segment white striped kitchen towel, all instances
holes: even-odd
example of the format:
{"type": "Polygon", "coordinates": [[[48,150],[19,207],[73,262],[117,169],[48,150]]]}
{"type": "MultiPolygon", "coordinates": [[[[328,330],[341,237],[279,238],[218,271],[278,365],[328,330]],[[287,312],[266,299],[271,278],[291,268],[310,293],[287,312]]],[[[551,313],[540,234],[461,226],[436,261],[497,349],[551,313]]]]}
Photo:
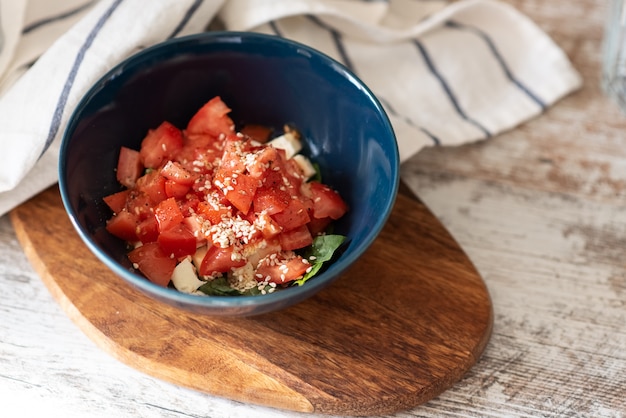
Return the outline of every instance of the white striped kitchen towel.
{"type": "Polygon", "coordinates": [[[348,67],[372,89],[387,111],[397,135],[402,162],[428,145],[453,145],[492,137],[542,113],[546,108],[581,86],[581,78],[560,48],[532,22],[509,5],[491,0],[305,0],[0,0],[0,215],[56,182],[60,138],[70,113],[87,89],[113,65],[140,49],[170,38],[207,30],[208,25],[218,20],[228,29],[260,31],[296,40],[323,51],[348,67]]]}

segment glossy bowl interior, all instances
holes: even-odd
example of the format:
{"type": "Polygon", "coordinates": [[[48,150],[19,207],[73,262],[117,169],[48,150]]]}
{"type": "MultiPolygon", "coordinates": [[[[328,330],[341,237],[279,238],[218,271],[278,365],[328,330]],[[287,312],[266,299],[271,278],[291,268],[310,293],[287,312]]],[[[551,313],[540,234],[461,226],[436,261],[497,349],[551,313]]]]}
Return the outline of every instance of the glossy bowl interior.
{"type": "Polygon", "coordinates": [[[62,143],[59,170],[59,184],[64,205],[79,235],[94,254],[115,273],[145,293],[161,301],[196,312],[214,315],[239,316],[255,315],[287,307],[312,295],[339,277],[372,243],[388,218],[396,197],[399,179],[398,149],[392,127],[380,104],[367,87],[343,66],[326,56],[301,44],[271,36],[249,33],[212,32],[173,40],[142,51],[118,65],[95,84],[78,105],[69,122],[62,143]],[[338,190],[350,207],[348,214],[335,225],[335,231],[348,237],[348,244],[342,254],[320,274],[304,285],[261,296],[237,297],[204,297],[189,295],[155,285],[133,270],[126,256],[126,245],[103,229],[111,213],[103,202],[102,197],[120,190],[114,170],[121,145],[137,149],[148,130],[167,120],[183,129],[191,117],[205,102],[217,95],[232,109],[231,116],[239,128],[244,123],[257,123],[281,128],[286,122],[295,125],[303,134],[306,154],[319,164],[325,182],[338,190]]]}

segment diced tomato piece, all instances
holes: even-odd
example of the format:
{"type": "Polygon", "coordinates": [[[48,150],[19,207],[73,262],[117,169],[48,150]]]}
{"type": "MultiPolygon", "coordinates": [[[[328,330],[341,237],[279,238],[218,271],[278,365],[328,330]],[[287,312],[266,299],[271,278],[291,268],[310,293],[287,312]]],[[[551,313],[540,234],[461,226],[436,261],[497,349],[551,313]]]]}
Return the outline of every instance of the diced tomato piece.
{"type": "Polygon", "coordinates": [[[183,221],[184,217],[175,199],[173,198],[168,198],[157,205],[154,210],[160,234],[161,233],[179,224],[183,221]]]}
{"type": "Polygon", "coordinates": [[[183,224],[179,224],[160,233],[157,241],[165,253],[177,258],[178,258],[194,254],[196,250],[196,239],[192,232],[187,229],[183,224]]]}
{"type": "Polygon", "coordinates": [[[197,212],[197,208],[199,203],[201,202],[200,198],[196,195],[191,193],[187,193],[181,200],[178,200],[179,207],[184,217],[188,217],[197,212]]]}
{"type": "Polygon", "coordinates": [[[211,175],[201,175],[191,186],[190,191],[195,194],[201,197],[205,196],[209,191],[211,184],[211,175]]]}
{"type": "Polygon", "coordinates": [[[258,181],[245,174],[240,174],[235,178],[231,179],[225,195],[231,204],[244,214],[247,214],[251,206],[258,185],[258,181]]]}
{"type": "Polygon", "coordinates": [[[156,218],[153,213],[138,224],[137,229],[137,235],[140,241],[145,244],[145,243],[154,242],[158,240],[159,232],[156,218]]]}
{"type": "Polygon", "coordinates": [[[151,204],[155,205],[167,198],[165,190],[165,178],[157,171],[151,171],[138,179],[135,189],[140,192],[145,194],[148,198],[151,204]]]}
{"type": "Polygon", "coordinates": [[[189,229],[194,236],[196,240],[196,248],[206,243],[206,238],[202,232],[203,228],[202,223],[202,219],[195,215],[191,215],[184,218],[183,223],[187,229],[189,229]]]}
{"type": "Polygon", "coordinates": [[[201,275],[207,276],[211,276],[217,273],[224,273],[230,271],[231,268],[236,267],[240,267],[246,264],[246,260],[245,259],[234,256],[233,247],[223,248],[211,245],[208,250],[201,263],[199,270],[198,270],[201,275]]]}
{"type": "Polygon", "coordinates": [[[285,174],[292,188],[296,190],[299,190],[304,180],[304,175],[302,170],[298,164],[294,159],[290,159],[285,162],[284,168],[285,166],[285,174]]]}
{"type": "Polygon", "coordinates": [[[130,190],[125,190],[106,196],[103,199],[107,205],[114,213],[118,213],[122,211],[126,207],[126,203],[128,199],[130,194],[130,190]]]}
{"type": "Polygon", "coordinates": [[[203,149],[210,148],[219,140],[216,136],[206,133],[192,133],[187,130],[184,136],[184,148],[195,149],[203,149]]]}
{"type": "Polygon", "coordinates": [[[275,154],[279,160],[273,160],[267,163],[273,168],[267,170],[262,178],[262,186],[272,189],[279,189],[287,192],[290,196],[294,195],[298,196],[301,195],[300,187],[304,179],[299,173],[294,173],[290,168],[293,164],[297,164],[292,160],[284,161],[283,153],[281,149],[275,154]]]}
{"type": "Polygon", "coordinates": [[[282,228],[266,213],[260,213],[257,217],[255,224],[262,234],[265,239],[270,239],[275,237],[282,232],[282,228]]]}
{"type": "Polygon", "coordinates": [[[167,121],[162,123],[155,130],[150,130],[142,142],[140,152],[142,162],[145,167],[150,168],[158,168],[165,162],[174,158],[178,152],[183,148],[183,137],[182,132],[176,127],[167,121]]]}
{"type": "Polygon", "coordinates": [[[144,169],[140,155],[138,151],[122,146],[119,155],[116,173],[116,177],[119,183],[129,188],[133,188],[137,180],[141,175],[144,169]]]}
{"type": "Polygon", "coordinates": [[[328,227],[333,220],[329,217],[323,218],[319,218],[311,217],[311,219],[307,226],[312,236],[317,236],[324,232],[328,227]]]}
{"type": "Polygon", "coordinates": [[[185,137],[185,143],[183,147],[177,155],[175,160],[188,170],[197,174],[204,174],[212,172],[215,162],[220,160],[223,154],[222,143],[208,135],[194,135],[185,137]]]}
{"type": "Polygon", "coordinates": [[[242,155],[247,151],[245,144],[240,138],[235,135],[228,135],[224,142],[224,147],[219,167],[216,171],[216,176],[220,176],[223,178],[229,177],[234,173],[242,173],[246,170],[246,166],[242,159],[242,155]]]}
{"type": "Polygon", "coordinates": [[[257,276],[257,281],[264,281],[269,277],[268,282],[272,282],[278,284],[282,284],[290,282],[299,278],[305,274],[310,265],[301,256],[297,256],[289,260],[281,261],[277,263],[270,263],[269,260],[263,261],[257,270],[258,278],[257,276]]]}
{"type": "Polygon", "coordinates": [[[282,232],[279,236],[279,239],[282,249],[287,251],[290,250],[295,250],[306,247],[312,244],[313,239],[309,230],[305,224],[294,229],[287,231],[282,232]]]}
{"type": "Polygon", "coordinates": [[[271,172],[281,172],[284,165],[284,152],[271,146],[267,146],[255,152],[255,157],[252,164],[246,165],[246,168],[252,177],[258,178],[262,178],[271,172]]]}
{"type": "Polygon", "coordinates": [[[136,215],[140,221],[141,221],[153,215],[153,211],[154,205],[152,201],[145,193],[136,191],[137,190],[131,190],[129,197],[126,204],[126,209],[130,212],[136,215]]]}
{"type": "Polygon", "coordinates": [[[271,216],[281,228],[282,227],[285,232],[307,224],[311,220],[306,207],[299,199],[291,199],[287,208],[280,212],[271,216]]]}
{"type": "Polygon", "coordinates": [[[162,250],[157,242],[145,244],[129,252],[128,257],[131,262],[152,282],[161,286],[166,287],[170,280],[177,262],[176,258],[172,258],[162,250]]]}
{"type": "Polygon", "coordinates": [[[218,138],[220,134],[227,134],[234,131],[234,124],[228,115],[231,110],[221,99],[218,95],[205,104],[190,120],[186,129],[189,134],[208,134],[218,138]]]}
{"type": "Polygon", "coordinates": [[[105,227],[108,232],[117,237],[125,241],[133,242],[138,240],[137,231],[138,219],[136,215],[125,210],[122,210],[114,215],[111,219],[109,219],[105,227]]]}
{"type": "Polygon", "coordinates": [[[241,128],[240,132],[245,135],[260,143],[264,143],[268,141],[273,130],[273,129],[267,126],[255,124],[247,124],[241,128]]]}
{"type": "Polygon", "coordinates": [[[269,215],[272,215],[283,211],[288,207],[291,200],[292,200],[290,194],[285,190],[280,189],[280,188],[264,186],[257,189],[253,201],[254,212],[259,213],[263,211],[269,215]]]}
{"type": "Polygon", "coordinates": [[[222,217],[226,216],[229,217],[231,216],[231,209],[227,207],[223,206],[219,206],[216,207],[209,203],[205,202],[199,202],[197,212],[212,224],[214,225],[219,223],[222,221],[222,217]]]}
{"type": "Polygon", "coordinates": [[[260,187],[264,187],[270,189],[278,189],[285,186],[285,181],[281,172],[276,170],[269,170],[263,178],[262,178],[260,187]]]}
{"type": "Polygon", "coordinates": [[[168,161],[161,170],[161,175],[165,177],[166,179],[177,182],[177,183],[189,186],[194,183],[195,179],[199,176],[193,174],[182,166],[180,163],[172,161],[168,161]]]}
{"type": "Polygon", "coordinates": [[[164,185],[165,193],[168,198],[171,197],[181,199],[186,196],[186,195],[190,189],[189,185],[182,184],[172,180],[166,180],[164,185]]]}
{"type": "Polygon", "coordinates": [[[200,169],[200,172],[206,171],[208,169],[212,170],[215,165],[216,161],[220,159],[223,151],[221,143],[215,143],[213,147],[205,148],[196,148],[193,160],[195,164],[191,170],[196,170],[200,169]]]}
{"type": "Polygon", "coordinates": [[[332,219],[336,220],[340,218],[349,210],[347,205],[337,192],[329,187],[318,182],[313,181],[309,183],[313,202],[313,217],[320,218],[330,217],[332,219]]]}

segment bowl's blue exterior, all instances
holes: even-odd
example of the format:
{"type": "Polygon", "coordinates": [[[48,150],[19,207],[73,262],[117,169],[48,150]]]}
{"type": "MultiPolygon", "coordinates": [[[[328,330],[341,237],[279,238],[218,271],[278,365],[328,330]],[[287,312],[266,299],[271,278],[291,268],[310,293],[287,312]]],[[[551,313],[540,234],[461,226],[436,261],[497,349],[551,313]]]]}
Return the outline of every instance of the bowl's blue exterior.
{"type": "Polygon", "coordinates": [[[78,233],[95,255],[117,274],[141,290],[162,301],[194,311],[215,315],[241,316],[254,315],[284,308],[311,296],[334,280],[362,255],[379,233],[387,219],[394,203],[399,183],[399,157],[394,133],[382,106],[366,86],[345,67],[326,56],[303,45],[276,37],[252,33],[210,32],[172,40],[140,52],[118,65],[94,85],[75,109],[64,134],[59,165],[59,182],[63,203],[78,233]],[[286,122],[295,125],[304,135],[306,153],[320,165],[324,181],[337,189],[350,206],[350,213],[335,226],[335,232],[349,236],[349,246],[328,269],[305,285],[258,297],[197,297],[154,285],[132,270],[123,243],[106,232],[103,225],[111,214],[102,201],[102,197],[119,190],[114,170],[121,145],[137,149],[148,130],[167,120],[183,128],[197,109],[218,94],[232,110],[231,115],[236,124],[257,123],[281,128],[286,122]]]}

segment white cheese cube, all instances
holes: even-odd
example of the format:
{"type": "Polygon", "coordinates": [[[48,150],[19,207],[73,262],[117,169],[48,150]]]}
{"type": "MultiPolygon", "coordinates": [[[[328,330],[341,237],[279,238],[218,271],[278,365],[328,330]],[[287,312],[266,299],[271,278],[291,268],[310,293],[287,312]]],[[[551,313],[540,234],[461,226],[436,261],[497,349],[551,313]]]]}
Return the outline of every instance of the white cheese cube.
{"type": "Polygon", "coordinates": [[[204,258],[209,248],[205,245],[196,249],[196,251],[192,256],[192,261],[196,268],[197,269],[199,269],[204,258]]]}
{"type": "Polygon", "coordinates": [[[201,286],[205,283],[197,277],[196,271],[190,259],[191,258],[186,258],[178,264],[174,270],[171,280],[175,288],[179,291],[185,293],[193,293],[201,286]]]}
{"type": "Polygon", "coordinates": [[[299,153],[302,148],[302,144],[298,137],[291,132],[286,132],[286,133],[271,140],[267,144],[279,149],[283,149],[286,153],[286,158],[288,159],[299,153]]]}

